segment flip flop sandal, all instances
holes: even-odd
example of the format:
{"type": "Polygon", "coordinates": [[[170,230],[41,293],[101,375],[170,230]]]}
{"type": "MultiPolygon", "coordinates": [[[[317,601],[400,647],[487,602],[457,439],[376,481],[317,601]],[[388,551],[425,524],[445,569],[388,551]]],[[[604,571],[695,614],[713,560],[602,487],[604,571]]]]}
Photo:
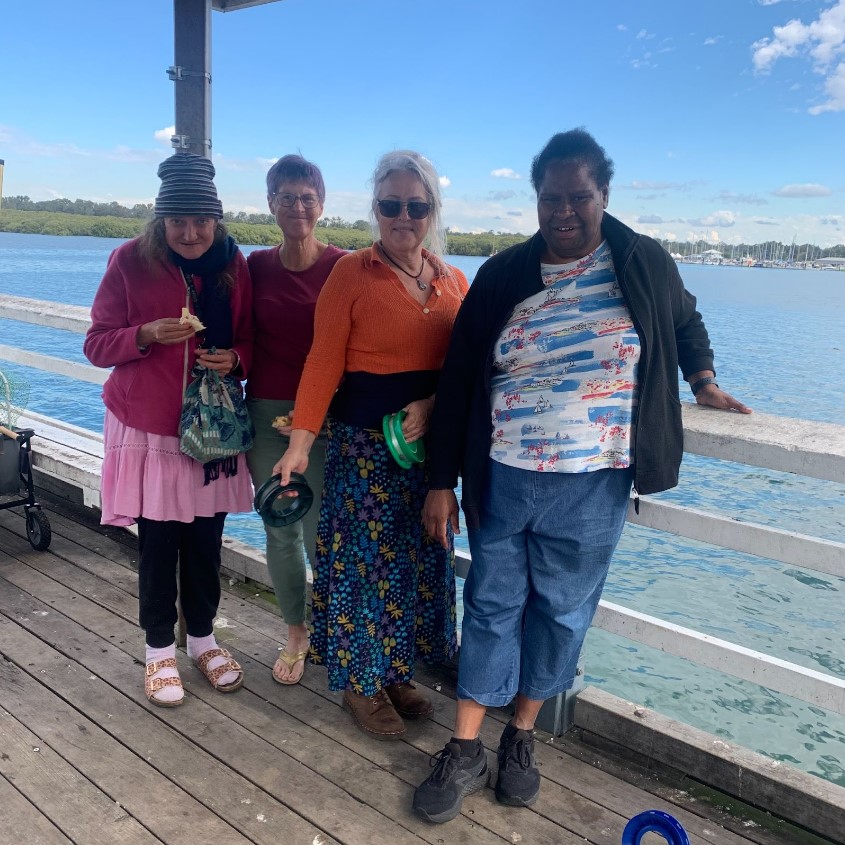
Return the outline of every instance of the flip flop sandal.
{"type": "Polygon", "coordinates": [[[286,651],[282,651],[277,659],[276,664],[273,668],[272,674],[273,678],[277,683],[285,685],[294,685],[299,683],[304,675],[305,665],[308,655],[308,651],[302,651],[295,654],[291,654],[286,651]],[[303,662],[303,669],[301,674],[294,680],[285,680],[278,677],[276,673],[276,667],[280,661],[287,666],[289,671],[292,671],[294,666],[301,661],[303,662]]]}
{"type": "Polygon", "coordinates": [[[242,686],[244,678],[243,670],[226,649],[216,648],[207,650],[194,661],[196,665],[215,689],[223,694],[233,692],[242,686]],[[219,679],[229,672],[238,672],[239,676],[231,683],[224,685],[219,685],[219,679]],[[216,657],[226,657],[226,662],[212,669],[208,669],[208,664],[216,657]]]}
{"type": "Polygon", "coordinates": [[[181,705],[184,700],[184,691],[180,676],[163,677],[151,677],[163,669],[177,669],[176,658],[166,658],[159,661],[147,663],[145,669],[145,694],[152,705],[163,707],[175,707],[181,705]],[[159,699],[155,696],[160,690],[169,686],[174,686],[183,691],[182,697],[173,701],[159,699]]]}

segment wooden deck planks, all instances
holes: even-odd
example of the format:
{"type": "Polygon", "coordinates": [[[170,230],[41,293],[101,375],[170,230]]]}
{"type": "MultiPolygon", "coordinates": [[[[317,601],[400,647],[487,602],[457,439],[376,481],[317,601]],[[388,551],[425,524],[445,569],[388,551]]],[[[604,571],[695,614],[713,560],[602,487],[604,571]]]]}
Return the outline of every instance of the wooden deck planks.
{"type": "MultiPolygon", "coordinates": [[[[23,795],[76,842],[82,845],[151,845],[162,842],[144,828],[117,803],[99,789],[51,748],[46,742],[7,712],[0,714],[0,736],[2,740],[2,753],[0,757],[0,773],[11,781],[23,795]]],[[[8,680],[15,674],[7,671],[2,677],[8,680]]]]}
{"type": "Polygon", "coordinates": [[[18,792],[4,777],[0,776],[0,845],[19,845],[24,842],[30,845],[74,845],[71,841],[42,814],[39,809],[18,792]]]}
{"type": "MultiPolygon", "coordinates": [[[[315,713],[323,711],[320,727],[333,739],[328,750],[321,749],[321,775],[337,783],[346,783],[357,799],[371,806],[380,807],[425,840],[435,843],[443,836],[437,829],[418,820],[409,811],[413,788],[427,771],[429,756],[440,750],[450,734],[442,727],[432,734],[431,723],[409,733],[424,737],[410,748],[404,743],[374,743],[353,728],[347,716],[338,711],[339,697],[331,695],[318,680],[316,692],[307,687],[283,688],[272,682],[268,668],[275,656],[275,641],[232,621],[226,633],[236,632],[237,650],[229,643],[247,671],[247,690],[257,687],[258,695],[272,701],[284,695],[292,713],[308,714],[309,724],[314,725],[315,713]],[[239,650],[247,646],[266,661],[258,673],[250,671],[249,658],[239,650]],[[401,783],[383,768],[402,778],[401,783]],[[362,772],[366,757],[371,761],[362,772]]],[[[555,822],[533,812],[518,814],[497,804],[489,791],[484,795],[483,824],[494,836],[491,841],[529,835],[533,841],[565,844],[583,841],[583,833],[571,837],[555,822]]],[[[110,601],[112,611],[126,611],[126,598],[61,561],[44,559],[21,546],[18,553],[32,565],[63,582],[72,579],[77,590],[99,603],[110,601]]],[[[627,818],[604,810],[575,794],[568,794],[567,810],[579,809],[574,818],[584,818],[597,843],[618,843],[627,818]]],[[[236,598],[224,596],[220,613],[231,619],[244,613],[259,627],[277,634],[282,630],[281,620],[236,598]]],[[[241,721],[244,714],[240,695],[228,699],[210,690],[201,678],[194,685],[183,671],[187,688],[213,706],[225,709],[233,719],[241,721]]],[[[275,736],[279,747],[290,753],[287,732],[278,728],[280,710],[253,728],[267,739],[269,733],[275,736]]],[[[298,726],[296,758],[306,766],[316,758],[316,748],[309,748],[301,735],[306,726],[293,720],[292,725],[298,726]]],[[[465,822],[476,829],[475,841],[488,841],[476,819],[478,808],[466,807],[465,822]]],[[[308,681],[323,676],[319,671],[308,672],[308,681]]],[[[65,554],[74,551],[59,543],[65,554]]],[[[451,824],[453,831],[464,820],[451,824]]],[[[314,740],[311,746],[319,746],[321,742],[314,740]]]]}
{"type": "MultiPolygon", "coordinates": [[[[366,806],[383,806],[386,820],[395,817],[427,841],[437,842],[436,829],[418,820],[409,813],[410,791],[402,797],[396,794],[397,782],[394,776],[371,765],[362,757],[347,750],[340,742],[327,741],[307,725],[288,718],[293,733],[296,762],[300,767],[319,761],[321,778],[346,783],[340,789],[349,791],[366,806]],[[404,812],[396,813],[397,805],[404,812]]],[[[289,777],[285,792],[289,796],[292,791],[303,808],[302,813],[314,813],[324,821],[335,805],[345,824],[349,824],[347,814],[355,817],[356,804],[344,808],[348,797],[342,792],[334,796],[324,786],[310,782],[313,778],[307,768],[299,768],[289,777]]],[[[66,612],[86,619],[89,626],[116,639],[118,645],[125,648],[126,636],[136,641],[131,647],[143,654],[143,645],[137,628],[115,617],[103,617],[103,608],[82,606],[85,601],[80,595],[72,602],[69,592],[64,601],[66,612]]],[[[187,692],[231,711],[236,717],[247,710],[248,695],[223,696],[213,691],[195,669],[188,666],[185,658],[179,658],[187,692]]],[[[215,754],[245,772],[261,764],[269,772],[284,768],[284,760],[274,751],[269,759],[261,760],[263,740],[256,736],[251,741],[242,761],[230,759],[236,750],[247,746],[230,740],[217,745],[215,754]]],[[[51,603],[61,602],[60,589],[47,583],[36,587],[36,574],[8,573],[0,559],[0,575],[7,575],[24,588],[48,596],[51,603]]],[[[138,668],[124,658],[115,669],[141,697],[138,668]]],[[[53,559],[45,564],[39,557],[38,567],[54,568],[53,575],[61,580],[68,577],[67,564],[53,559]]],[[[376,818],[369,820],[397,842],[404,841],[392,828],[392,823],[376,818]]],[[[326,708],[332,724],[339,719],[348,732],[347,716],[333,703],[326,708]]],[[[101,598],[109,592],[95,583],[78,587],[85,593],[101,598]]],[[[283,751],[290,745],[291,733],[275,729],[278,745],[283,751]]],[[[271,726],[284,714],[274,709],[269,716],[264,715],[262,724],[271,726]]],[[[500,842],[498,837],[489,838],[482,833],[467,841],[478,842],[500,842]]],[[[250,679],[253,674],[248,657],[239,655],[250,679]]],[[[260,698],[253,709],[261,713],[268,705],[260,698]]],[[[203,716],[204,730],[209,731],[213,715],[203,716]]],[[[274,689],[267,690],[274,697],[281,688],[270,680],[274,689]]],[[[173,726],[182,726],[184,719],[173,718],[173,726]]],[[[77,573],[80,580],[93,579],[84,573],[77,573]]],[[[232,722],[225,720],[225,730],[232,731],[232,722]]],[[[38,557],[27,552],[21,551],[22,557],[38,557]]],[[[367,815],[358,804],[357,815],[367,815]]],[[[184,713],[186,705],[172,712],[184,713]]],[[[419,772],[428,760],[426,756],[421,762],[419,772]]]]}
{"type": "MultiPolygon", "coordinates": [[[[680,819],[696,842],[730,845],[788,842],[781,837],[743,837],[696,813],[691,801],[671,801],[671,790],[645,790],[593,767],[568,748],[568,740],[538,745],[537,755],[544,779],[542,797],[535,810],[515,810],[498,806],[489,789],[465,802],[463,815],[445,827],[422,824],[409,811],[412,790],[427,770],[427,761],[449,737],[454,708],[452,698],[432,691],[436,706],[435,720],[410,727],[404,742],[376,743],[359,733],[339,707],[340,697],[327,690],[324,671],[308,666],[303,684],[286,688],[272,682],[269,669],[287,630],[276,614],[225,590],[219,611],[226,624],[215,632],[246,668],[246,689],[228,697],[214,692],[182,653],[178,658],[189,701],[173,711],[150,707],[142,693],[143,637],[137,626],[137,574],[128,567],[137,556],[133,549],[51,511],[54,541],[49,554],[33,552],[23,537],[23,519],[10,511],[0,512],[0,652],[12,652],[16,670],[49,694],[52,709],[70,708],[79,717],[102,725],[103,733],[174,790],[171,802],[195,812],[202,809],[229,825],[227,834],[213,841],[230,841],[328,843],[463,843],[477,845],[519,841],[527,843],[617,845],[628,817],[647,808],[665,809],[680,819]],[[17,627],[10,646],[2,634],[10,622],[17,627]],[[175,760],[163,761],[170,749],[175,760]],[[31,665],[19,664],[23,654],[31,665]]],[[[494,750],[502,727],[495,717],[487,721],[481,738],[494,750]]],[[[135,799],[139,806],[125,805],[128,820],[145,819],[147,795],[135,799]]],[[[64,744],[56,754],[67,767],[75,752],[64,744]]],[[[97,791],[97,772],[83,771],[87,782],[97,791]]],[[[0,679],[0,703],[18,717],[5,703],[5,683],[0,679]]],[[[193,842],[175,835],[161,842],[193,842]]],[[[40,733],[22,718],[24,730],[40,733]]],[[[17,698],[19,713],[27,710],[17,698]]]]}

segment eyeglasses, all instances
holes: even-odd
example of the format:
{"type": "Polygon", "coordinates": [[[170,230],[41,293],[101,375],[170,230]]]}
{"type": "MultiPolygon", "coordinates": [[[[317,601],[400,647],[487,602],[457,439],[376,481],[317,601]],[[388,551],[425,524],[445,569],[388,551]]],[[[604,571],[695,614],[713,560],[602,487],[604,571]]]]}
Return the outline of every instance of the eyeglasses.
{"type": "Polygon", "coordinates": [[[320,205],[320,198],[313,194],[297,195],[290,193],[276,193],[272,195],[280,205],[286,207],[292,207],[296,204],[297,200],[302,204],[303,208],[309,209],[320,205]]]}
{"type": "Polygon", "coordinates": [[[403,207],[407,209],[408,216],[412,219],[419,220],[426,218],[429,214],[431,209],[431,203],[420,201],[410,201],[406,203],[401,201],[388,199],[389,200],[377,200],[377,204],[380,214],[386,218],[395,218],[399,216],[403,207]]]}

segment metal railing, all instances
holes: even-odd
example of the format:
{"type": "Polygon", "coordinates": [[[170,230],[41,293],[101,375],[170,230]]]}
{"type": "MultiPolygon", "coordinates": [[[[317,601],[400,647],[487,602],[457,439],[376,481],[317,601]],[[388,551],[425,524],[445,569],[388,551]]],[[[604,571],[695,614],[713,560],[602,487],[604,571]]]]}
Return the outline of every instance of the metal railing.
{"type": "MultiPolygon", "coordinates": [[[[845,426],[758,414],[748,416],[720,413],[692,404],[683,404],[685,452],[845,484],[845,426]]],[[[820,672],[603,600],[595,616],[594,626],[648,646],[796,698],[835,713],[845,714],[845,679],[820,672]]],[[[638,514],[630,507],[627,520],[638,525],[845,579],[845,544],[737,519],[719,514],[643,497],[638,514]]],[[[23,418],[43,435],[33,443],[35,467],[80,487],[86,504],[95,505],[103,438],[96,434],[34,414],[23,418]]],[[[0,317],[84,333],[90,323],[87,309],[0,294],[0,317]]],[[[90,382],[102,383],[107,375],[103,370],[0,344],[0,359],[90,382]]],[[[270,583],[260,554],[235,541],[228,540],[227,567],[262,583],[270,583]]],[[[458,552],[458,573],[465,576],[471,563],[469,555],[458,552]]]]}

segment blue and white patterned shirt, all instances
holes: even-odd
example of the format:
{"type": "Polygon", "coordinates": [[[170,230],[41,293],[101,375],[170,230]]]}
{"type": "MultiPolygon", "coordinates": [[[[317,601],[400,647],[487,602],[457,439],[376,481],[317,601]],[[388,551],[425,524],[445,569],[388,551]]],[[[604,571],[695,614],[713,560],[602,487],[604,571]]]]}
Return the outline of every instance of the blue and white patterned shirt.
{"type": "Polygon", "coordinates": [[[637,371],[641,346],[618,284],[609,247],[605,241],[591,254],[577,261],[561,265],[540,265],[545,289],[518,304],[501,333],[495,349],[491,401],[494,431],[490,455],[501,463],[530,470],[578,473],[630,466],[638,390],[637,371]]]}

